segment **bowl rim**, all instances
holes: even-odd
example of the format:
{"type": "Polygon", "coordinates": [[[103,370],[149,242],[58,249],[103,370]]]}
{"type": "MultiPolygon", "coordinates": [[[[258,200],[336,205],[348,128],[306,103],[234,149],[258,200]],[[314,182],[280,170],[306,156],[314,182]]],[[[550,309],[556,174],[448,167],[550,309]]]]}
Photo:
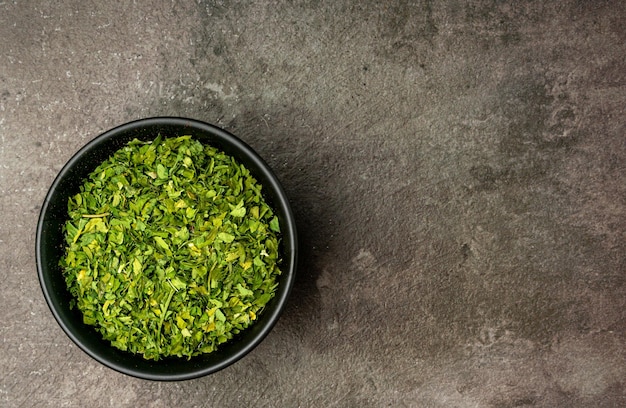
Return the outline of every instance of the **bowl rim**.
{"type": "Polygon", "coordinates": [[[89,141],[70,158],[58,173],[47,192],[39,214],[36,231],[35,250],[38,279],[46,302],[55,319],[64,332],[81,350],[100,363],[118,372],[142,379],[160,381],[178,381],[196,378],[216,372],[238,361],[255,348],[269,333],[275,325],[283,311],[293,286],[297,267],[298,243],[295,219],[289,202],[281,184],[271,168],[248,144],[229,132],[214,125],[195,119],[167,116],[162,116],[134,120],[107,130],[89,141]],[[291,249],[289,253],[285,252],[281,272],[281,290],[277,291],[274,302],[276,306],[271,310],[265,310],[265,324],[251,340],[235,353],[213,364],[196,368],[191,365],[189,370],[183,373],[153,373],[123,365],[110,360],[83,344],[58,310],[46,281],[46,273],[48,269],[45,265],[42,252],[42,237],[45,226],[45,219],[53,197],[61,182],[72,168],[87,154],[105,142],[127,132],[137,131],[147,126],[153,127],[163,126],[167,127],[174,126],[189,128],[217,137],[250,159],[269,183],[276,194],[277,202],[273,203],[274,210],[278,205],[283,210],[286,223],[282,235],[283,241],[288,240],[284,245],[291,249]]]}

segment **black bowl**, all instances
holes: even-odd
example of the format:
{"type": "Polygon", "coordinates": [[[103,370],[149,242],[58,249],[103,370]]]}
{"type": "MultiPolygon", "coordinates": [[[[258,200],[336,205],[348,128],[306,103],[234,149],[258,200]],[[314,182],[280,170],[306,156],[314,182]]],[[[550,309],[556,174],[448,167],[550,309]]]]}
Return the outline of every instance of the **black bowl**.
{"type": "Polygon", "coordinates": [[[249,146],[233,135],[214,126],[191,119],[162,117],[139,120],[122,125],[106,132],[92,140],[70,159],[53,182],[42,206],[36,233],[36,259],[39,279],[46,301],[58,323],[68,336],[85,352],[99,362],[122,373],[143,379],[171,381],[191,379],[215,372],[239,360],[262,341],[277,321],[284,307],[295,278],[297,259],[297,237],[294,218],[286,196],[279,182],[269,167],[249,146]],[[119,350],[103,339],[94,327],[84,324],[80,310],[69,308],[71,296],[67,288],[59,263],[65,249],[62,227],[68,217],[67,212],[68,198],[77,193],[84,180],[95,168],[128,142],[135,138],[146,141],[154,139],[158,134],[167,137],[191,135],[201,142],[211,145],[234,157],[247,168],[263,186],[264,197],[280,219],[282,237],[281,250],[282,265],[276,296],[268,303],[256,322],[229,341],[219,346],[216,351],[189,359],[183,358],[168,358],[157,361],[146,360],[141,356],[119,350]]]}

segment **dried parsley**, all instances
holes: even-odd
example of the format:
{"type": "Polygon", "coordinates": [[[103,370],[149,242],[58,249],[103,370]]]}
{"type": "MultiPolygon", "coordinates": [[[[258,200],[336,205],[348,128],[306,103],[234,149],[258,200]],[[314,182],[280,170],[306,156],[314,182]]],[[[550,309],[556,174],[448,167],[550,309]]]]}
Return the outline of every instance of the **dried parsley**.
{"type": "Polygon", "coordinates": [[[65,225],[66,253],[61,263],[68,288],[74,297],[73,303],[82,313],[84,322],[95,327],[113,346],[155,360],[168,356],[188,357],[212,351],[254,322],[275,292],[280,271],[278,250],[280,229],[278,219],[261,195],[261,186],[245,167],[229,156],[188,136],[165,138],[159,136],[152,142],[133,141],[118,151],[88,176],[78,194],[70,198],[68,204],[69,219],[65,225]]]}

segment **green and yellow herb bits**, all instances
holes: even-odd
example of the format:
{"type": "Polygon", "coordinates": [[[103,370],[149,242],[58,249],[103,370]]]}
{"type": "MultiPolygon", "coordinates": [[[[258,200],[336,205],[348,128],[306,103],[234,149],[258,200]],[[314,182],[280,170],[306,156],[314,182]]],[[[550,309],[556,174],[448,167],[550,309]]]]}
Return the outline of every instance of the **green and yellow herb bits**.
{"type": "Polygon", "coordinates": [[[61,262],[68,287],[86,323],[94,326],[113,346],[156,360],[168,356],[188,357],[212,351],[251,324],[274,294],[277,286],[279,221],[261,195],[261,186],[244,167],[229,156],[188,136],[169,138],[158,137],[152,142],[132,141],[91,173],[77,194],[68,202],[69,220],[65,223],[66,254],[61,262]]]}

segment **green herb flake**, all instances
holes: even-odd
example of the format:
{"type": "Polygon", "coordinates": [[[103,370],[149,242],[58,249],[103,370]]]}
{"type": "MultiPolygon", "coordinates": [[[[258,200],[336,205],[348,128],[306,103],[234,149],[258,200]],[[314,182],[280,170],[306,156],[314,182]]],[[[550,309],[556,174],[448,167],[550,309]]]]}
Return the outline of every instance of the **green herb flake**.
{"type": "Polygon", "coordinates": [[[261,196],[261,186],[245,167],[229,156],[188,136],[165,138],[160,136],[151,142],[133,141],[116,152],[85,179],[79,193],[68,199],[68,220],[64,225],[66,252],[61,264],[67,285],[73,297],[72,304],[82,312],[84,323],[95,326],[98,332],[115,347],[154,360],[170,356],[187,357],[212,352],[253,323],[274,295],[279,273],[279,220],[261,196]]]}

